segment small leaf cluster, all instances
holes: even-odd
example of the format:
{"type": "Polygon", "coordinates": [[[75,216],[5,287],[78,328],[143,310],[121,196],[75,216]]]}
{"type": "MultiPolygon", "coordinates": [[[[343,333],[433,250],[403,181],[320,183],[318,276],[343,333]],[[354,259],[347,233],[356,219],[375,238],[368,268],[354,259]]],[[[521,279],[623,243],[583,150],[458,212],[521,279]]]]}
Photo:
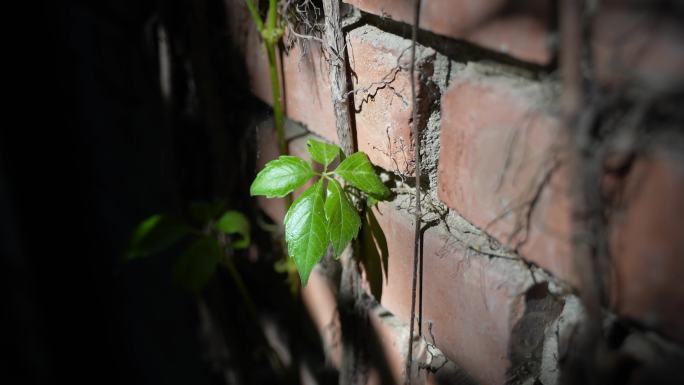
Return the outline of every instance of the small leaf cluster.
{"type": "Polygon", "coordinates": [[[238,211],[224,211],[222,203],[195,202],[190,207],[188,221],[180,220],[167,215],[155,214],[141,222],[134,231],[126,255],[127,259],[132,260],[150,256],[168,249],[184,241],[187,246],[176,260],[173,272],[175,280],[190,291],[199,294],[209,281],[219,264],[226,260],[229,250],[246,249],[250,244],[250,225],[248,219],[238,211]]]}
{"type": "Polygon", "coordinates": [[[336,178],[339,178],[367,195],[369,199],[375,201],[387,199],[390,193],[375,171],[367,155],[362,152],[357,152],[342,160],[335,170],[328,171],[328,167],[342,152],[338,146],[309,139],[307,146],[311,159],[325,168],[322,173],[315,172],[311,164],[298,157],[284,155],[268,163],[257,175],[250,188],[250,195],[255,196],[260,195],[269,198],[284,197],[314,178],[314,182],[296,199],[288,210],[284,220],[285,236],[289,255],[294,259],[303,287],[307,284],[309,276],[313,268],[320,260],[330,245],[337,259],[346,247],[357,235],[361,225],[361,219],[350,199],[350,191],[344,188],[336,178]]]}

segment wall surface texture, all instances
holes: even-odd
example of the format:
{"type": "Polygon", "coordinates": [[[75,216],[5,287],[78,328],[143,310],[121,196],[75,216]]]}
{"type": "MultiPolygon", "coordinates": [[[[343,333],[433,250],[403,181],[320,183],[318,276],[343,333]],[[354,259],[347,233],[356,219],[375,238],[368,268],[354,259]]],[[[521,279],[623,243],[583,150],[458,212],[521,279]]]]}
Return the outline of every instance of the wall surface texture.
{"type": "MultiPolygon", "coordinates": [[[[417,343],[416,361],[427,362],[431,370],[418,370],[422,380],[433,383],[558,383],[558,361],[584,312],[580,302],[584,272],[577,269],[573,235],[573,176],[571,147],[560,109],[562,90],[558,69],[559,39],[557,8],[549,1],[463,0],[422,0],[417,54],[417,105],[410,99],[410,38],[413,0],[345,0],[350,21],[345,28],[357,149],[366,152],[392,186],[396,197],[371,209],[386,242],[364,235],[365,248],[375,250],[379,260],[365,265],[366,288],[369,294],[370,326],[376,330],[393,382],[402,382],[410,314],[413,249],[413,195],[414,155],[410,125],[412,108],[418,108],[424,179],[421,320],[422,339],[417,343]]],[[[676,347],[684,343],[684,236],[684,171],[682,130],[640,127],[658,121],[642,119],[637,130],[650,132],[634,152],[634,142],[617,134],[605,154],[598,184],[604,204],[605,242],[610,261],[605,278],[606,312],[658,337],[655,343],[676,347]]],[[[607,1],[597,10],[591,43],[596,85],[617,95],[635,85],[654,100],[684,80],[684,28],[668,15],[650,13],[627,1],[607,1]]],[[[280,61],[291,153],[307,158],[305,141],[309,137],[338,142],[325,51],[315,40],[301,40],[281,55],[280,61]]],[[[241,0],[226,0],[230,32],[240,45],[253,94],[267,103],[272,103],[266,55],[241,0]]],[[[302,295],[328,349],[332,364],[339,364],[340,354],[333,327],[336,312],[333,291],[318,268],[302,295]]],[[[259,124],[260,165],[277,156],[271,122],[259,124]]],[[[262,200],[262,208],[277,221],[285,215],[282,202],[262,200]]],[[[628,125],[630,113],[624,113],[618,126],[628,125]]],[[[369,381],[381,381],[371,370],[369,381]]]]}

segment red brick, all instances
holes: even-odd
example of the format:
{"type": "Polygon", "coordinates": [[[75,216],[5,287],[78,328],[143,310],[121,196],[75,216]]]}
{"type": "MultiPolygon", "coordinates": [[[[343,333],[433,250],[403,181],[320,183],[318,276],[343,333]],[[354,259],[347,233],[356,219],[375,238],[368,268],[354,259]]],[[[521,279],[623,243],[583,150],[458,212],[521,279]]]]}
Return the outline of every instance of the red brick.
{"type": "Polygon", "coordinates": [[[309,44],[308,53],[304,56],[297,44],[285,57],[284,81],[285,93],[285,112],[290,119],[304,123],[309,130],[331,141],[337,142],[337,135],[334,111],[330,91],[329,75],[327,62],[323,59],[320,46],[316,44],[309,44]]]}
{"type": "MultiPolygon", "coordinates": [[[[432,330],[438,347],[450,358],[481,383],[505,383],[505,372],[510,364],[507,354],[512,328],[522,314],[523,296],[530,285],[528,273],[516,262],[488,258],[481,255],[467,255],[459,244],[441,227],[433,227],[425,231],[423,257],[424,280],[423,295],[423,331],[427,332],[427,320],[434,322],[432,330]]],[[[389,254],[387,273],[380,303],[406,323],[410,317],[413,248],[413,230],[412,217],[405,212],[396,210],[391,203],[380,203],[374,211],[386,238],[389,254]]]]}
{"type": "Polygon", "coordinates": [[[562,279],[576,282],[573,260],[569,256],[570,218],[569,203],[564,186],[566,171],[562,167],[551,175],[551,179],[539,193],[556,155],[560,130],[558,123],[548,112],[543,101],[545,89],[541,85],[523,80],[483,74],[472,64],[458,74],[442,100],[441,149],[438,170],[438,194],[441,200],[478,227],[484,229],[506,245],[519,248],[525,258],[550,271],[562,279]],[[539,194],[530,219],[528,232],[526,227],[529,204],[539,194]]]}
{"type": "MultiPolygon", "coordinates": [[[[376,303],[369,301],[367,310],[369,323],[367,347],[370,356],[366,363],[369,367],[367,372],[368,378],[366,384],[371,385],[392,383],[397,384],[404,384],[405,368],[409,330],[407,324],[401,321],[394,315],[376,303]]],[[[302,289],[302,300],[322,339],[326,355],[332,365],[339,368],[341,363],[342,355],[341,333],[335,295],[335,290],[319,268],[314,268],[307,287],[302,289]]],[[[431,364],[441,368],[436,374],[414,368],[412,376],[414,384],[433,384],[444,383],[444,379],[467,377],[462,370],[450,362],[442,366],[443,358],[436,362],[430,362],[430,356],[426,350],[426,342],[424,338],[414,339],[414,363],[431,364]]]]}
{"type": "Polygon", "coordinates": [[[623,195],[622,209],[616,209],[612,217],[611,251],[614,261],[616,279],[614,283],[614,306],[620,314],[637,319],[671,337],[684,343],[684,322],[681,317],[684,304],[684,240],[681,233],[684,228],[684,201],[681,196],[684,189],[684,164],[680,154],[673,154],[660,149],[636,163],[626,180],[623,195]]]}
{"type": "MultiPolygon", "coordinates": [[[[342,359],[342,349],[341,332],[335,294],[335,290],[328,279],[322,274],[320,269],[315,268],[312,273],[307,287],[302,289],[302,300],[316,327],[321,337],[327,357],[336,368],[340,368],[342,359]]],[[[389,373],[381,373],[379,368],[373,366],[372,358],[365,363],[371,366],[367,372],[368,378],[366,384],[371,385],[382,384],[383,374],[390,377],[394,384],[402,384],[406,348],[402,349],[408,341],[408,333],[403,333],[401,328],[391,322],[395,318],[390,315],[385,317],[381,316],[382,312],[377,309],[373,310],[369,309],[369,332],[373,338],[379,345],[379,351],[373,351],[369,342],[367,346],[372,354],[380,353],[380,358],[384,363],[385,368],[389,373]]]]}
{"type": "Polygon", "coordinates": [[[516,14],[503,16],[492,19],[467,34],[466,40],[489,49],[527,61],[539,64],[547,64],[551,59],[551,53],[549,47],[549,33],[547,29],[545,20],[541,19],[530,14],[518,13],[516,14]]]}
{"type": "MultiPolygon", "coordinates": [[[[422,0],[420,28],[448,37],[462,39],[495,51],[505,53],[520,59],[545,65],[551,57],[548,47],[549,32],[546,26],[547,10],[540,1],[526,2],[524,9],[513,9],[511,13],[501,14],[509,1],[503,0],[422,0]]],[[[343,0],[367,12],[407,23],[413,23],[413,0],[343,0]]]]}
{"type": "Polygon", "coordinates": [[[315,268],[310,276],[307,286],[303,288],[301,293],[303,302],[315,325],[321,337],[325,351],[327,357],[335,367],[339,368],[342,360],[342,352],[341,335],[335,292],[329,281],[321,272],[319,268],[315,268]]]}
{"type": "MultiPolygon", "coordinates": [[[[484,76],[467,69],[458,76],[442,100],[441,154],[438,169],[438,192],[440,199],[476,225],[511,247],[517,247],[522,257],[548,270],[556,276],[578,287],[579,281],[572,255],[571,226],[570,172],[566,164],[557,169],[541,193],[530,218],[529,234],[515,234],[514,229],[526,220],[526,210],[508,210],[529,201],[536,193],[528,187],[538,185],[550,163],[547,154],[562,154],[556,138],[562,139],[559,127],[540,104],[541,90],[523,81],[513,81],[496,76],[484,76]]],[[[680,158],[659,150],[635,163],[634,168],[622,183],[607,175],[608,186],[626,186],[622,196],[631,197],[629,201],[611,202],[610,231],[610,251],[613,268],[612,308],[621,315],[635,319],[679,340],[684,340],[684,324],[680,317],[684,302],[684,239],[680,236],[684,214],[681,193],[684,189],[684,167],[680,158]]]]}
{"type": "MultiPolygon", "coordinates": [[[[307,54],[303,56],[301,48],[298,44],[292,47],[288,53],[283,53],[282,60],[278,59],[281,84],[284,89],[283,96],[285,114],[292,120],[303,124],[311,131],[331,141],[337,141],[334,112],[330,94],[330,86],[328,78],[328,64],[323,58],[320,44],[313,42],[303,42],[307,47],[307,54]]],[[[263,101],[271,105],[273,101],[267,56],[262,42],[247,12],[244,0],[225,0],[230,10],[229,17],[232,35],[242,49],[245,60],[245,67],[247,71],[252,92],[263,101]]]]}
{"type": "MultiPolygon", "coordinates": [[[[506,0],[422,0],[420,27],[442,35],[453,37],[462,37],[465,33],[493,15],[505,5],[506,0]]],[[[414,17],[413,12],[414,0],[342,0],[353,5],[364,11],[406,23],[412,23],[414,17]]]]}
{"type": "Polygon", "coordinates": [[[680,21],[668,15],[659,15],[639,10],[622,7],[607,7],[597,15],[594,25],[594,39],[593,43],[597,76],[609,84],[618,84],[638,79],[660,87],[666,87],[678,82],[684,81],[684,73],[681,69],[684,64],[684,30],[680,21]]]}
{"type": "MultiPolygon", "coordinates": [[[[410,76],[408,72],[410,60],[410,41],[384,32],[374,27],[364,26],[350,32],[348,36],[349,57],[352,70],[354,74],[353,83],[355,89],[356,127],[359,150],[366,152],[373,163],[385,169],[409,175],[413,173],[413,165],[412,140],[410,124],[413,103],[410,99],[410,76]]],[[[417,55],[419,68],[431,74],[430,62],[435,52],[431,50],[419,48],[417,55]]],[[[425,85],[417,80],[418,93],[421,98],[427,101],[425,85]]],[[[421,116],[426,116],[426,104],[420,104],[421,116]]]]}
{"type": "MultiPolygon", "coordinates": [[[[410,174],[413,160],[409,122],[411,117],[410,85],[408,71],[410,41],[381,31],[375,27],[366,26],[351,31],[348,36],[348,43],[351,69],[354,74],[353,86],[361,91],[355,93],[357,141],[360,150],[366,152],[373,163],[389,170],[410,174]]],[[[322,57],[319,45],[310,44],[307,55],[302,57],[299,46],[295,46],[283,59],[285,112],[288,118],[303,124],[311,131],[333,142],[338,140],[328,78],[328,64],[322,57]]],[[[233,33],[243,33],[245,59],[252,92],[266,103],[272,104],[272,96],[266,55],[255,29],[250,23],[233,33]]],[[[419,67],[425,71],[431,71],[427,57],[435,53],[430,50],[419,50],[419,67]]],[[[419,95],[424,96],[423,84],[419,82],[419,95]]],[[[251,21],[242,19],[243,24],[251,21]]],[[[240,10],[243,5],[235,5],[240,10]]]]}
{"type": "MultiPolygon", "coordinates": [[[[379,344],[381,358],[385,362],[393,384],[403,384],[406,373],[406,359],[408,347],[409,326],[383,307],[374,303],[369,310],[369,319],[372,333],[379,344]]],[[[447,361],[442,352],[433,347],[428,353],[427,340],[423,337],[413,338],[413,361],[411,377],[411,384],[427,384],[431,385],[459,383],[455,379],[469,378],[462,369],[456,366],[453,362],[447,361]],[[438,370],[435,374],[418,366],[427,365],[438,370]],[[441,356],[436,358],[435,354],[441,356]]],[[[378,367],[373,367],[370,371],[368,384],[380,384],[385,383],[379,375],[378,367]]]]}

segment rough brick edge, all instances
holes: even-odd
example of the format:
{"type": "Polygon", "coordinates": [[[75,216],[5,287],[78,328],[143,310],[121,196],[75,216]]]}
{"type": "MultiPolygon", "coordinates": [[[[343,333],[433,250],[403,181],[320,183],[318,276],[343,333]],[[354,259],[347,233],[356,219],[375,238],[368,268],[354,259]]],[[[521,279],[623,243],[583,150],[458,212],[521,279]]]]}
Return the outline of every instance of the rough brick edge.
{"type": "MultiPolygon", "coordinates": [[[[368,346],[371,354],[368,384],[394,383],[399,384],[403,383],[406,365],[405,361],[408,348],[408,325],[403,322],[371,298],[367,298],[365,303],[369,317],[369,326],[372,336],[368,346]]],[[[341,359],[340,325],[336,307],[334,290],[325,274],[320,267],[316,267],[312,273],[309,283],[302,291],[302,299],[320,334],[327,358],[332,366],[339,368],[341,359]]],[[[413,340],[413,363],[414,367],[412,380],[414,384],[443,384],[456,383],[464,385],[476,383],[469,375],[446,357],[438,348],[423,337],[413,340]]]]}
{"type": "MultiPolygon", "coordinates": [[[[507,337],[506,346],[510,346],[509,338],[515,338],[520,333],[514,331],[515,326],[530,329],[526,317],[525,295],[535,284],[543,283],[551,287],[554,295],[565,298],[568,294],[567,288],[543,270],[526,264],[518,256],[499,248],[489,235],[481,231],[454,212],[428,212],[428,217],[442,221],[445,231],[440,230],[438,237],[427,240],[428,249],[446,240],[452,253],[462,250],[478,260],[500,259],[501,268],[518,277],[522,284],[510,298],[509,313],[501,313],[501,319],[495,322],[503,323],[507,337]]],[[[404,323],[408,317],[404,308],[409,297],[390,287],[383,299],[384,304],[389,295],[394,294],[395,300],[387,303],[399,316],[376,303],[367,281],[364,287],[369,297],[368,308],[379,320],[370,319],[376,329],[382,350],[390,360],[389,368],[394,377],[402,375],[404,368],[408,330],[404,323]],[[403,337],[394,334],[403,332],[403,337]],[[407,329],[402,332],[401,325],[407,329]]],[[[339,368],[341,357],[339,338],[339,322],[337,318],[334,292],[319,264],[315,269],[308,286],[303,291],[303,297],[322,338],[330,363],[339,368]]],[[[522,378],[528,374],[529,367],[520,368],[520,362],[508,361],[510,352],[502,348],[498,353],[506,357],[505,366],[489,363],[496,367],[495,374],[485,374],[477,368],[471,368],[470,375],[481,383],[504,382],[504,372],[513,371],[507,375],[522,378]]],[[[305,142],[309,138],[318,138],[294,122],[286,121],[287,136],[292,154],[308,159],[305,142]]],[[[382,203],[384,207],[409,220],[410,195],[400,193],[392,202],[382,203]]],[[[284,215],[283,203],[276,200],[268,200],[261,205],[276,222],[281,222],[284,215]]],[[[262,137],[262,146],[271,143],[271,156],[275,157],[277,153],[273,135],[262,137]]],[[[416,365],[424,369],[427,361],[432,355],[427,356],[415,355],[416,365]]],[[[430,346],[416,345],[414,352],[434,352],[430,346]]],[[[444,333],[436,330],[434,338],[438,341],[450,340],[444,333]]],[[[546,319],[541,335],[547,335],[548,326],[555,318],[546,319]]],[[[557,333],[552,336],[546,336],[544,342],[538,346],[548,351],[546,339],[558,337],[557,333]]],[[[555,368],[546,356],[543,369],[555,368]]],[[[535,373],[539,373],[542,362],[540,356],[536,361],[535,373]]],[[[465,370],[459,368],[454,372],[460,377],[467,377],[465,370]]],[[[266,151],[262,151],[261,163],[265,163],[269,156],[266,151]]],[[[430,378],[431,371],[422,371],[423,380],[430,378]]],[[[382,177],[399,179],[395,175],[385,173],[382,177]]],[[[268,130],[271,120],[267,119],[262,125],[268,130]]],[[[429,202],[428,207],[439,206],[439,201],[429,202]]],[[[453,352],[453,347],[446,346],[448,350],[453,352]]],[[[422,330],[429,330],[426,323],[422,330]]],[[[538,349],[535,354],[542,353],[538,349]]],[[[422,373],[418,369],[414,373],[422,373]]]]}
{"type": "MultiPolygon", "coordinates": [[[[448,39],[466,41],[498,55],[509,56],[514,59],[539,65],[547,65],[552,60],[551,33],[548,28],[551,8],[539,2],[530,5],[513,7],[505,12],[506,0],[482,0],[477,2],[453,0],[424,0],[421,9],[420,28],[448,39]]],[[[411,23],[413,18],[413,12],[409,2],[388,0],[343,0],[363,11],[373,15],[384,22],[411,23]]]]}

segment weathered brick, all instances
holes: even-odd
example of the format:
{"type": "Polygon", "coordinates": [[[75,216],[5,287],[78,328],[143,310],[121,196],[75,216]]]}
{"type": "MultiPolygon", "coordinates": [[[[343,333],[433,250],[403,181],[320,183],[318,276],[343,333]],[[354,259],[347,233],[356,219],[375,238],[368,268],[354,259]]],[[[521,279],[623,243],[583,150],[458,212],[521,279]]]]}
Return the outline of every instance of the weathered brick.
{"type": "MultiPolygon", "coordinates": [[[[404,383],[405,369],[409,330],[408,325],[374,301],[367,301],[368,323],[365,348],[368,355],[364,363],[367,367],[367,385],[404,383]]],[[[328,358],[335,367],[340,368],[342,357],[342,348],[341,333],[334,287],[318,266],[313,270],[307,287],[302,289],[302,300],[320,335],[328,358]]],[[[462,369],[446,359],[439,350],[433,347],[428,348],[425,338],[414,339],[414,367],[412,375],[413,383],[420,384],[460,384],[465,385],[473,383],[469,376],[462,369]],[[434,372],[418,368],[419,363],[438,370],[434,372]]]]}
{"type": "MultiPolygon", "coordinates": [[[[577,287],[580,282],[572,252],[572,201],[569,196],[571,176],[568,164],[564,164],[562,155],[560,166],[554,169],[554,159],[563,152],[561,129],[541,99],[543,92],[541,86],[522,81],[487,75],[470,68],[458,74],[442,101],[441,153],[438,169],[438,192],[440,199],[474,224],[490,233],[503,243],[518,250],[523,257],[577,287]],[[528,202],[534,202],[534,209],[530,214],[528,202]]],[[[624,188],[622,195],[632,197],[629,202],[605,202],[613,208],[609,217],[611,262],[614,269],[611,276],[613,309],[622,315],[635,319],[679,340],[684,340],[684,324],[678,315],[684,304],[684,285],[680,278],[684,272],[684,244],[679,234],[684,216],[680,195],[684,184],[681,158],[665,155],[664,149],[655,151],[650,155],[640,158],[622,183],[606,176],[613,189],[624,188]]]]}
{"type": "MultiPolygon", "coordinates": [[[[353,77],[357,139],[359,150],[368,153],[372,162],[388,170],[406,174],[412,174],[413,160],[410,126],[412,103],[410,99],[410,86],[408,70],[410,59],[409,49],[410,41],[381,31],[375,27],[365,26],[351,31],[348,36],[349,59],[353,77]]],[[[293,47],[289,54],[283,56],[283,78],[285,110],[287,117],[303,124],[311,131],[333,142],[338,141],[328,79],[328,64],[322,57],[319,45],[306,43],[310,44],[307,54],[302,56],[300,46],[293,47]]],[[[244,34],[244,54],[252,92],[266,103],[273,104],[266,55],[255,29],[250,23],[241,29],[244,34]]],[[[420,47],[418,51],[418,70],[428,77],[432,73],[431,61],[434,56],[434,51],[420,47]]],[[[424,113],[430,100],[424,82],[418,81],[418,95],[421,101],[420,110],[424,113]]],[[[420,120],[422,126],[428,114],[423,113],[420,120]]],[[[251,21],[242,19],[243,24],[251,21]]]]}
{"type": "Polygon", "coordinates": [[[303,302],[309,314],[321,337],[326,356],[336,368],[340,368],[342,357],[342,348],[339,316],[337,312],[336,289],[331,286],[331,283],[325,275],[321,273],[320,267],[315,267],[310,276],[307,286],[303,288],[301,293],[303,302]]]}
{"type": "MultiPolygon", "coordinates": [[[[408,175],[413,174],[413,161],[412,138],[410,125],[412,110],[409,67],[411,42],[368,25],[351,31],[348,36],[349,59],[353,75],[353,84],[355,89],[356,129],[359,150],[366,152],[373,163],[385,169],[408,175]]],[[[429,76],[432,71],[431,62],[435,54],[433,50],[419,47],[416,54],[418,70],[429,76]]],[[[420,128],[425,124],[426,110],[430,96],[423,81],[419,81],[420,76],[416,74],[417,96],[423,101],[418,108],[421,115],[420,128]]]]}
{"type": "MultiPolygon", "coordinates": [[[[452,37],[461,37],[467,32],[498,12],[505,4],[507,0],[422,0],[420,26],[424,28],[439,34],[452,37]]],[[[406,23],[412,23],[414,17],[413,12],[414,0],[342,0],[353,5],[364,11],[406,23]]]]}
{"type": "MultiPolygon", "coordinates": [[[[422,0],[420,27],[438,34],[453,38],[463,39],[489,49],[510,55],[522,60],[543,64],[548,63],[551,57],[548,42],[550,34],[548,30],[546,20],[549,10],[541,1],[525,2],[522,7],[505,0],[422,0]]],[[[407,23],[413,23],[413,0],[343,0],[367,12],[407,23]]]]}
{"type": "Polygon", "coordinates": [[[682,232],[684,226],[684,201],[681,196],[684,189],[684,161],[681,155],[660,148],[636,162],[623,184],[622,198],[611,215],[611,253],[615,270],[613,305],[620,314],[636,319],[684,343],[684,322],[681,317],[684,306],[684,243],[682,232]]]}
{"type": "Polygon", "coordinates": [[[684,73],[681,69],[684,64],[684,30],[680,21],[669,15],[655,14],[644,10],[625,7],[614,6],[606,7],[598,14],[595,20],[593,34],[594,38],[593,43],[597,76],[609,84],[619,84],[638,79],[652,87],[666,87],[684,82],[684,73]]]}
{"type": "MultiPolygon", "coordinates": [[[[376,384],[391,383],[402,384],[408,332],[402,326],[391,314],[376,308],[368,308],[369,314],[369,326],[366,347],[371,355],[364,364],[369,365],[368,376],[368,385],[376,384]]],[[[335,294],[336,290],[320,268],[316,267],[312,273],[307,287],[302,289],[302,299],[321,336],[326,355],[335,367],[340,368],[342,357],[342,338],[335,294]]]]}
{"type": "MultiPolygon", "coordinates": [[[[371,26],[365,26],[351,31],[348,36],[349,59],[353,77],[357,139],[359,150],[368,153],[372,162],[386,169],[406,174],[412,174],[413,161],[410,126],[411,113],[410,88],[408,69],[410,58],[410,41],[381,31],[371,26]]],[[[285,110],[287,117],[303,124],[311,131],[333,142],[338,141],[328,79],[328,63],[322,58],[320,47],[312,42],[309,46],[306,55],[301,55],[300,47],[295,45],[287,55],[283,55],[283,78],[285,110]]],[[[254,27],[249,24],[242,29],[245,37],[244,55],[252,92],[266,103],[273,104],[266,55],[254,27]]],[[[435,51],[421,47],[418,51],[418,70],[428,77],[432,71],[431,62],[435,51]]],[[[417,85],[421,111],[425,111],[429,99],[424,82],[418,81],[417,85]]],[[[428,114],[422,114],[422,125],[428,114]]]]}
{"type": "MultiPolygon", "coordinates": [[[[304,125],[311,131],[331,141],[337,141],[334,111],[332,106],[327,62],[323,57],[320,44],[313,41],[301,41],[302,46],[295,44],[287,53],[283,53],[278,59],[279,75],[283,92],[284,111],[289,118],[304,125]],[[302,48],[307,52],[303,54],[302,48]]],[[[272,106],[273,101],[268,61],[264,46],[247,12],[244,0],[225,0],[231,9],[228,17],[231,22],[231,33],[243,52],[249,83],[253,93],[262,100],[272,106]]]]}
{"type": "MultiPolygon", "coordinates": [[[[504,383],[506,371],[510,365],[508,352],[512,329],[522,315],[524,306],[524,294],[531,287],[530,274],[521,262],[499,259],[491,259],[479,254],[465,252],[462,246],[440,226],[428,228],[424,233],[423,268],[423,333],[427,333],[429,320],[433,325],[432,330],[437,346],[451,359],[482,384],[504,383]]],[[[400,210],[396,210],[392,203],[380,203],[374,211],[386,238],[389,256],[383,287],[381,303],[406,323],[410,317],[411,291],[414,229],[411,216],[400,210]]]]}
{"type": "Polygon", "coordinates": [[[543,100],[553,99],[553,93],[540,84],[510,77],[486,74],[482,68],[470,65],[456,75],[442,102],[441,149],[438,170],[438,194],[441,200],[475,225],[485,230],[507,245],[519,249],[525,258],[550,271],[562,279],[577,282],[574,272],[574,262],[569,256],[570,217],[568,199],[563,185],[567,174],[564,167],[553,167],[558,162],[560,129],[557,121],[548,111],[551,105],[543,100]]]}
{"type": "Polygon", "coordinates": [[[529,13],[517,13],[510,15],[506,15],[494,18],[474,29],[466,35],[466,40],[497,52],[509,55],[522,60],[540,64],[545,64],[551,61],[551,52],[549,48],[549,33],[545,21],[529,13]]]}

